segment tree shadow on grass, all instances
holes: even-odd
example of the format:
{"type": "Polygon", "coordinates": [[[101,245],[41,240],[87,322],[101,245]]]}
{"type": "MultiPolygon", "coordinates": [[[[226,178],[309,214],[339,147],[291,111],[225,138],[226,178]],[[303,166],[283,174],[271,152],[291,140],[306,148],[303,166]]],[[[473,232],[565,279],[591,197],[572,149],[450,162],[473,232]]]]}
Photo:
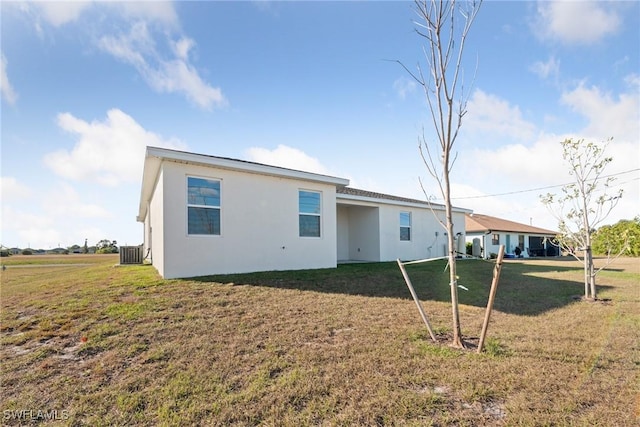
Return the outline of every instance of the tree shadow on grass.
{"type": "MultiPolygon", "coordinates": [[[[365,296],[410,299],[411,295],[395,262],[378,263],[341,264],[335,269],[260,272],[256,273],[195,277],[191,281],[257,286],[318,292],[365,296]]],[[[561,279],[549,276],[566,276],[570,272],[582,273],[581,267],[565,266],[561,263],[550,265],[514,262],[505,262],[502,268],[494,309],[508,313],[534,316],[575,302],[574,296],[583,295],[584,287],[582,281],[561,279]]],[[[486,307],[495,263],[477,260],[464,260],[457,263],[458,283],[468,290],[459,289],[459,300],[461,304],[486,307]]],[[[445,259],[421,264],[409,265],[407,271],[417,294],[421,300],[450,301],[449,273],[445,259]]],[[[598,286],[600,291],[608,287],[598,286]]]]}
{"type": "MultiPolygon", "coordinates": [[[[535,263],[540,261],[563,265],[564,264],[573,264],[575,269],[582,271],[583,267],[583,259],[579,260],[572,256],[568,255],[564,256],[547,258],[537,258],[537,257],[506,260],[507,262],[526,263],[535,263]]],[[[594,264],[596,268],[607,263],[607,258],[600,256],[594,256],[594,264]]],[[[608,271],[619,272],[625,271],[625,268],[616,268],[612,267],[612,264],[608,264],[604,270],[608,271]]],[[[553,266],[552,270],[557,270],[557,268],[553,266]]],[[[614,259],[611,263],[615,263],[614,259]]]]}

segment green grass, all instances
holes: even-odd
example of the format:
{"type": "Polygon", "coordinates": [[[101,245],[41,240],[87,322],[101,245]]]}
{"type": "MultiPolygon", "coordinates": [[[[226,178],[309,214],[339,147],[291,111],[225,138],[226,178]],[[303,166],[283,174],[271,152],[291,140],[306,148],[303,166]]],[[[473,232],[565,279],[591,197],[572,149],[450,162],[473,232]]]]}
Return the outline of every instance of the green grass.
{"type": "MultiPolygon", "coordinates": [[[[5,425],[33,424],[44,420],[26,421],[5,416],[21,410],[69,412],[69,419],[56,421],[55,425],[292,425],[458,425],[637,425],[639,418],[638,384],[640,363],[639,260],[623,259],[599,276],[601,303],[580,302],[572,297],[582,294],[582,271],[579,263],[563,260],[509,260],[503,267],[492,319],[483,354],[450,348],[445,340],[451,333],[448,274],[442,261],[408,266],[408,271],[439,340],[432,343],[395,263],[342,265],[337,269],[205,277],[182,280],[161,280],[150,266],[113,267],[118,257],[104,255],[61,267],[60,257],[39,258],[57,266],[30,267],[12,257],[1,277],[2,309],[0,313],[1,405],[5,425]]],[[[470,290],[460,290],[462,332],[469,344],[477,343],[493,270],[491,262],[466,261],[458,263],[459,282],[470,290]]]]}

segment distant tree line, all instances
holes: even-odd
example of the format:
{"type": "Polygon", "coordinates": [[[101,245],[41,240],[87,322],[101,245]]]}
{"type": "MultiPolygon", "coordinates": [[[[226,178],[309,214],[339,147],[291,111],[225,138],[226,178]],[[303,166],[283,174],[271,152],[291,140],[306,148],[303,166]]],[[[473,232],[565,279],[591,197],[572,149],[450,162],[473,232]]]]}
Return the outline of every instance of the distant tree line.
{"type": "Polygon", "coordinates": [[[622,252],[622,255],[636,257],[640,256],[640,216],[636,216],[633,220],[621,220],[617,223],[613,225],[606,225],[599,228],[593,235],[593,252],[598,255],[612,255],[622,252]]]}
{"type": "Polygon", "coordinates": [[[88,246],[86,239],[83,246],[75,244],[66,248],[59,247],[54,249],[44,250],[45,249],[22,248],[8,248],[4,246],[0,246],[0,257],[6,257],[17,254],[26,255],[55,254],[68,254],[72,253],[79,254],[89,254],[93,253],[102,254],[106,254],[119,253],[119,248],[115,240],[102,239],[94,246],[88,246]]]}

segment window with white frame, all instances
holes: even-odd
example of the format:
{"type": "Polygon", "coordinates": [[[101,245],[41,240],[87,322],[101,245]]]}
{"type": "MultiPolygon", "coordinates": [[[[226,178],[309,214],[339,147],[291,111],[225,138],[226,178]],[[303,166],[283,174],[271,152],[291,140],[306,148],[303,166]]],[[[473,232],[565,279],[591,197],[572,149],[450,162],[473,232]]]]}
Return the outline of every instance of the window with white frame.
{"type": "Polygon", "coordinates": [[[500,243],[500,235],[498,234],[493,234],[492,237],[492,245],[499,245],[500,243]]]}
{"type": "Polygon", "coordinates": [[[411,241],[411,212],[401,212],[399,217],[400,221],[400,241],[411,241]]]}
{"type": "Polygon", "coordinates": [[[299,237],[321,237],[321,193],[319,192],[303,190],[299,190],[299,237]]]}
{"type": "Polygon", "coordinates": [[[221,235],[221,214],[220,181],[216,180],[196,177],[187,177],[187,209],[188,235],[221,235]]]}

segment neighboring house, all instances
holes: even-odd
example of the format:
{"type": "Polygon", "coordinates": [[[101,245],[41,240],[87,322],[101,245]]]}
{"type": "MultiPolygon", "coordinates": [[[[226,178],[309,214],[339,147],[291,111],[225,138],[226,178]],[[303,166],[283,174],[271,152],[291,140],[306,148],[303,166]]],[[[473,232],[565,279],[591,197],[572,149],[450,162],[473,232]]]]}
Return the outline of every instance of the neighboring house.
{"type": "MultiPolygon", "coordinates": [[[[233,159],[158,148],[147,147],[139,209],[137,220],[144,223],[144,252],[164,278],[173,278],[258,271],[324,268],[336,268],[338,261],[386,261],[444,256],[446,241],[443,230],[426,202],[349,188],[347,179],[340,178],[233,159]]],[[[464,245],[464,215],[471,210],[454,208],[455,233],[464,245]]],[[[435,212],[444,217],[443,205],[432,205],[435,212]]]]}
{"type": "Polygon", "coordinates": [[[500,245],[505,245],[505,254],[510,255],[515,255],[519,247],[520,257],[547,256],[558,256],[558,250],[550,241],[556,236],[557,232],[486,215],[475,214],[466,214],[466,240],[472,242],[477,239],[481,249],[481,256],[488,259],[492,253],[497,254],[500,245]]]}
{"type": "Polygon", "coordinates": [[[69,252],[68,250],[64,248],[59,247],[57,248],[51,249],[46,252],[49,254],[68,254],[69,252]]]}

